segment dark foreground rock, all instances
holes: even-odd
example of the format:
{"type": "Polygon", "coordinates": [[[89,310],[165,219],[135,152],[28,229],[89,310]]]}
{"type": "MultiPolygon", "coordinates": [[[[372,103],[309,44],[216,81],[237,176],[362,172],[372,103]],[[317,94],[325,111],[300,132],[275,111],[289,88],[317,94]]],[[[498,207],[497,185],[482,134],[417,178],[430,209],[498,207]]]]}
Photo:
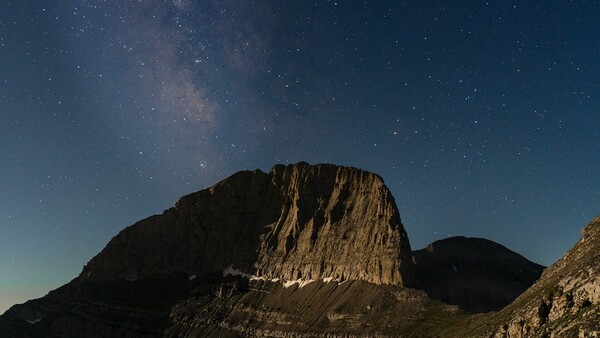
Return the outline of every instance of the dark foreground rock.
{"type": "Polygon", "coordinates": [[[187,275],[179,273],[145,276],[133,282],[121,279],[101,280],[85,280],[78,278],[43,297],[11,308],[0,318],[0,337],[159,337],[171,323],[169,318],[170,310],[180,299],[189,295],[190,289],[187,275]]]}

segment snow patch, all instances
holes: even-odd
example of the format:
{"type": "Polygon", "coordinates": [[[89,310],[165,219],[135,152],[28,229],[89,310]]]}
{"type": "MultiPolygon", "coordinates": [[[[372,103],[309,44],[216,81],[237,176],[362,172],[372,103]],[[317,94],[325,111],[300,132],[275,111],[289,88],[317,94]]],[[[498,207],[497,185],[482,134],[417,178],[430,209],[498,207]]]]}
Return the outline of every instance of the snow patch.
{"type": "Polygon", "coordinates": [[[25,320],[30,324],[35,324],[41,321],[41,320],[39,317],[38,319],[30,320],[25,320]]]}
{"type": "Polygon", "coordinates": [[[315,281],[311,279],[307,280],[304,280],[300,278],[296,280],[287,281],[283,283],[283,287],[286,288],[288,288],[294,285],[294,284],[298,284],[298,287],[301,288],[315,281]]]}
{"type": "Polygon", "coordinates": [[[301,288],[315,281],[311,279],[309,280],[301,280],[299,283],[299,288],[301,288]]]}
{"type": "Polygon", "coordinates": [[[283,286],[284,288],[288,288],[297,283],[297,281],[285,281],[287,282],[283,282],[283,286]]]}
{"type": "MultiPolygon", "coordinates": [[[[233,267],[233,265],[230,265],[223,270],[223,278],[229,275],[234,276],[239,276],[247,279],[250,281],[260,281],[281,282],[284,288],[288,288],[295,284],[298,284],[298,287],[301,288],[316,281],[312,279],[304,280],[300,278],[296,280],[283,280],[279,278],[273,278],[269,279],[263,276],[258,276],[247,273],[233,267]]],[[[345,282],[335,278],[331,277],[327,277],[323,278],[323,282],[327,283],[332,282],[338,282],[339,285],[345,282]]]]}
{"type": "Polygon", "coordinates": [[[234,276],[240,276],[244,278],[249,278],[250,276],[250,274],[245,273],[238,269],[233,268],[233,265],[229,265],[228,267],[224,269],[223,273],[223,277],[225,277],[229,275],[234,276]]]}
{"type": "Polygon", "coordinates": [[[338,278],[330,277],[326,277],[322,279],[324,283],[337,282],[339,284],[341,284],[347,281],[342,281],[338,278]]]}
{"type": "Polygon", "coordinates": [[[229,265],[223,272],[223,277],[226,277],[227,275],[236,276],[240,276],[243,278],[249,279],[251,281],[264,280],[262,281],[266,280],[266,278],[261,276],[257,276],[247,273],[240,271],[242,270],[236,269],[232,266],[234,265],[229,265]]]}

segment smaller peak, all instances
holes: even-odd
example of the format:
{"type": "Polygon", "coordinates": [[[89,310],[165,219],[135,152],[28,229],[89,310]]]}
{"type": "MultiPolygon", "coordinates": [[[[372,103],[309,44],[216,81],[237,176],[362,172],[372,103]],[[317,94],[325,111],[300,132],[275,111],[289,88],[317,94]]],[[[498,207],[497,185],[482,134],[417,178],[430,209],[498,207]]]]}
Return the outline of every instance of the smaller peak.
{"type": "Polygon", "coordinates": [[[438,240],[428,245],[424,250],[425,250],[431,253],[435,252],[440,253],[454,253],[454,254],[470,252],[472,253],[477,252],[481,253],[500,252],[512,252],[511,250],[496,242],[483,238],[459,236],[454,236],[438,240]]]}
{"type": "Polygon", "coordinates": [[[488,239],[476,237],[457,236],[453,236],[438,240],[432,243],[434,245],[442,245],[465,244],[469,244],[473,245],[477,244],[488,245],[501,245],[497,243],[488,239]]]}

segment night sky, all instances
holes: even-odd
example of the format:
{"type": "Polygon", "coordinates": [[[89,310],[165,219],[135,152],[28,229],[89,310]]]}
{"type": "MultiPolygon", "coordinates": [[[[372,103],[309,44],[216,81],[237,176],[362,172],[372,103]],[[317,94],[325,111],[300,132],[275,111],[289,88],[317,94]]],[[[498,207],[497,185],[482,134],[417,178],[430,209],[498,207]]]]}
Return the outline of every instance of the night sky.
{"type": "Polygon", "coordinates": [[[239,170],[259,168],[268,171],[274,163],[327,162],[358,167],[381,174],[394,195],[414,250],[437,239],[458,235],[484,237],[498,242],[536,262],[549,266],[577,241],[582,227],[600,211],[600,4],[594,1],[443,1],[224,1],[158,0],[72,1],[4,1],[0,16],[0,313],[13,304],[40,296],[74,278],[82,268],[120,230],[138,220],[172,207],[179,197],[211,185],[239,170]]]}

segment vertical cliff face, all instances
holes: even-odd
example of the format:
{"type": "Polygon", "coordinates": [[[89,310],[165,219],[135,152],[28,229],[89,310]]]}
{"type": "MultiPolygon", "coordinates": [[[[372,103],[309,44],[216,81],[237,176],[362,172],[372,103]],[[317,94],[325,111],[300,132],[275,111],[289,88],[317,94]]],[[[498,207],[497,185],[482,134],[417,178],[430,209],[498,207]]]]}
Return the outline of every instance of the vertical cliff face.
{"type": "Polygon", "coordinates": [[[313,165],[299,163],[294,165],[273,167],[270,172],[248,171],[238,173],[205,190],[184,197],[172,208],[159,215],[143,220],[124,230],[111,241],[102,252],[89,262],[80,276],[84,278],[121,278],[134,279],[150,274],[180,271],[199,276],[221,273],[227,268],[267,279],[278,279],[285,281],[329,279],[334,280],[359,280],[380,284],[402,285],[411,278],[410,259],[411,249],[391,193],[379,176],[358,169],[331,165],[313,165]]]}

